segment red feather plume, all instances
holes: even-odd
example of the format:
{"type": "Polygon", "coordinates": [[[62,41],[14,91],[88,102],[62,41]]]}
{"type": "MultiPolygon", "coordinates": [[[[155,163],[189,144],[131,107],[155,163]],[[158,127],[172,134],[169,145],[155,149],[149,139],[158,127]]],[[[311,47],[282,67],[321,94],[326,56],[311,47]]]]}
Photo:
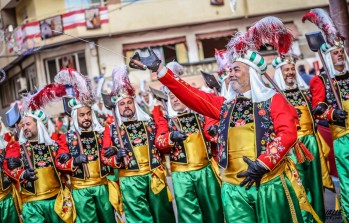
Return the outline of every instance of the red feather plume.
{"type": "Polygon", "coordinates": [[[283,55],[288,53],[292,45],[292,42],[294,38],[291,33],[282,22],[281,20],[273,16],[269,16],[262,19],[249,28],[246,33],[237,33],[231,40],[227,45],[227,49],[230,55],[238,56],[247,52],[247,50],[257,51],[263,45],[267,44],[271,45],[278,50],[279,54],[283,55]]]}
{"type": "Polygon", "coordinates": [[[333,46],[337,41],[342,40],[342,41],[345,39],[339,32],[335,26],[332,20],[328,14],[325,10],[318,8],[316,8],[311,10],[302,17],[302,21],[303,23],[307,20],[313,23],[318,26],[318,28],[322,30],[326,38],[327,43],[333,46]]]}
{"type": "Polygon", "coordinates": [[[24,99],[23,107],[23,111],[34,110],[39,109],[44,107],[49,103],[51,102],[60,100],[61,98],[67,94],[65,86],[60,84],[49,84],[39,90],[34,94],[26,96],[24,99]]]}

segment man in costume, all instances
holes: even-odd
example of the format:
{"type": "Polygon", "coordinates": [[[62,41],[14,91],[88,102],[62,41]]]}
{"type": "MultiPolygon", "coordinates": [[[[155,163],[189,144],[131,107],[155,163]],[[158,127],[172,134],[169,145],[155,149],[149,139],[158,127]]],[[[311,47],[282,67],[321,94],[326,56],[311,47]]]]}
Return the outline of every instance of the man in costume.
{"type": "Polygon", "coordinates": [[[12,222],[16,223],[19,222],[18,214],[16,208],[15,203],[13,198],[11,181],[9,176],[4,172],[3,168],[3,164],[5,159],[6,153],[6,148],[9,143],[11,144],[15,142],[14,141],[12,134],[6,127],[2,121],[2,119],[0,116],[0,208],[0,222],[12,222]]]}
{"type": "Polygon", "coordinates": [[[322,9],[313,9],[303,16],[303,21],[308,20],[316,24],[322,30],[326,37],[326,41],[321,47],[321,52],[324,56],[325,62],[329,72],[329,75],[339,97],[339,101],[335,101],[334,93],[330,85],[330,81],[325,74],[313,77],[310,83],[310,87],[313,97],[313,110],[314,114],[317,119],[324,119],[329,121],[332,137],[334,141],[334,151],[340,184],[341,203],[342,217],[344,221],[349,221],[349,148],[349,119],[348,115],[349,109],[349,62],[347,54],[344,49],[343,38],[337,30],[327,12],[322,9]],[[339,104],[344,108],[339,110],[339,104]]]}
{"type": "Polygon", "coordinates": [[[153,112],[157,125],[157,136],[155,142],[158,148],[162,150],[168,150],[169,148],[173,184],[178,213],[178,222],[224,222],[224,218],[220,190],[220,184],[215,174],[219,175],[218,167],[216,163],[212,158],[210,143],[205,139],[204,129],[206,121],[204,116],[192,111],[187,107],[172,93],[167,90],[164,90],[168,97],[167,110],[168,122],[161,112],[159,106],[155,106],[153,112]]]}
{"type": "Polygon", "coordinates": [[[140,82],[140,90],[139,94],[140,96],[140,100],[139,104],[142,109],[148,114],[151,114],[154,107],[155,101],[152,94],[150,92],[149,88],[147,88],[145,79],[140,82]]]}
{"type": "Polygon", "coordinates": [[[47,119],[46,114],[41,110],[36,109],[30,110],[25,110],[22,122],[22,127],[20,134],[19,141],[11,144],[7,145],[4,169],[9,176],[16,182],[23,204],[22,211],[23,221],[36,223],[41,222],[63,222],[55,211],[55,206],[56,198],[60,191],[61,187],[59,176],[54,163],[54,158],[57,148],[55,142],[51,139],[45,126],[47,119]],[[26,158],[24,148],[29,155],[29,160],[26,158]],[[29,168],[31,164],[34,168],[29,168]]]}
{"type": "MultiPolygon", "coordinates": [[[[325,221],[325,209],[324,204],[323,185],[334,191],[334,186],[329,174],[329,172],[323,150],[329,151],[329,147],[316,131],[315,124],[312,114],[312,95],[309,90],[309,87],[298,73],[295,66],[295,60],[290,54],[285,57],[278,57],[273,60],[272,64],[275,69],[274,81],[283,92],[287,99],[299,112],[299,121],[300,127],[297,132],[298,134],[298,139],[307,147],[311,154],[308,155],[308,160],[305,160],[304,156],[298,148],[295,148],[293,158],[299,158],[293,160],[298,161],[297,168],[307,193],[308,198],[316,212],[322,221],[325,221]],[[313,155],[313,160],[309,161],[309,155],[313,155]]],[[[308,213],[304,213],[304,222],[313,222],[313,217],[308,213]]]]}
{"type": "MultiPolygon", "coordinates": [[[[246,34],[239,34],[232,39],[228,49],[234,57],[230,79],[235,95],[232,100],[227,100],[223,97],[205,93],[191,87],[168,69],[162,66],[154,53],[149,48],[150,56],[141,58],[137,52],[131,59],[130,66],[139,69],[147,68],[157,73],[159,80],[187,106],[197,112],[215,119],[220,119],[218,134],[219,165],[224,169],[222,173],[223,184],[222,189],[222,199],[226,222],[303,222],[297,196],[303,188],[299,185],[300,181],[297,177],[297,171],[290,161],[285,157],[297,138],[297,131],[295,123],[296,117],[295,113],[283,98],[273,90],[264,86],[260,76],[266,70],[267,66],[263,58],[255,52],[250,50],[252,41],[257,50],[265,41],[272,36],[276,39],[283,39],[282,44],[286,45],[291,44],[292,36],[283,25],[281,21],[273,17],[267,17],[250,28],[246,34]],[[258,35],[258,40],[252,37],[258,35]],[[279,199],[269,199],[275,196],[279,199]],[[143,65],[136,61],[140,61],[143,65]]],[[[305,195],[301,195],[303,200],[307,202],[305,195]]],[[[273,46],[280,44],[274,41],[273,46]]],[[[278,50],[285,53],[283,49],[278,50]]]]}
{"type": "Polygon", "coordinates": [[[134,89],[131,85],[128,78],[128,71],[126,66],[121,66],[113,70],[113,76],[114,88],[111,100],[116,105],[115,109],[117,122],[118,127],[113,124],[105,128],[103,150],[102,156],[105,163],[114,168],[119,168],[119,173],[120,185],[127,222],[133,223],[140,222],[145,223],[152,222],[156,223],[165,222],[175,222],[175,219],[172,206],[172,198],[167,185],[164,167],[160,164],[162,160],[160,152],[154,143],[156,131],[154,123],[150,116],[143,111],[135,101],[134,89]],[[122,143],[118,138],[121,137],[122,143]]]}
{"type": "Polygon", "coordinates": [[[107,177],[110,169],[101,162],[101,153],[103,141],[103,134],[104,128],[100,125],[94,112],[90,107],[94,102],[94,97],[91,93],[90,83],[88,79],[74,70],[70,69],[63,69],[55,76],[55,82],[62,84],[69,84],[78,87],[75,91],[76,98],[73,98],[68,101],[68,105],[71,109],[71,115],[73,123],[73,128],[69,130],[66,134],[62,134],[58,140],[58,149],[56,161],[57,169],[68,173],[72,176],[70,178],[73,198],[76,206],[77,216],[76,222],[92,222],[109,223],[116,222],[112,205],[109,201],[108,182],[107,177]]]}

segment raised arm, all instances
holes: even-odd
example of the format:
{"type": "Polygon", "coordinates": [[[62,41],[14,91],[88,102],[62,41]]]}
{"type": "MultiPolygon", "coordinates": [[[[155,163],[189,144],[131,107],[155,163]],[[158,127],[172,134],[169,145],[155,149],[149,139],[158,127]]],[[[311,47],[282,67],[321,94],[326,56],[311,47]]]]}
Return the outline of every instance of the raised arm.
{"type": "Polygon", "coordinates": [[[169,69],[161,66],[159,69],[158,76],[159,81],[166,86],[167,86],[172,93],[175,94],[178,99],[191,109],[199,113],[210,117],[214,119],[219,119],[220,111],[222,105],[224,101],[224,97],[218,96],[208,93],[199,90],[191,86],[180,78],[175,76],[173,72],[169,69]]]}
{"type": "Polygon", "coordinates": [[[267,144],[267,152],[259,156],[258,159],[266,165],[270,169],[268,170],[273,170],[288,153],[291,148],[295,143],[297,139],[297,129],[294,121],[297,117],[295,112],[291,111],[289,105],[280,94],[276,94],[272,99],[271,108],[271,117],[273,121],[275,134],[274,140],[267,144]]]}

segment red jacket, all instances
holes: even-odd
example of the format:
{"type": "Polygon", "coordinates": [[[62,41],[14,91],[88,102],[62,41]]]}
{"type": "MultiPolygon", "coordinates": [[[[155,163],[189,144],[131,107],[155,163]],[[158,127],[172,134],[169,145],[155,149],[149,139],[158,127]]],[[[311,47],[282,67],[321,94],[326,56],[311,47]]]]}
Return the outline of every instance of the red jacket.
{"type": "MultiPolygon", "coordinates": [[[[278,165],[278,164],[288,153],[290,149],[297,140],[297,131],[295,123],[295,111],[290,110],[290,106],[284,98],[280,94],[275,94],[272,99],[271,106],[271,115],[274,125],[274,131],[276,136],[272,142],[267,147],[267,152],[259,156],[258,159],[266,165],[271,170],[278,165]],[[268,156],[271,148],[274,148],[273,154],[277,153],[277,158],[276,162],[272,162],[272,159],[268,156]],[[283,149],[277,149],[275,152],[275,148],[285,148],[283,149]]],[[[217,96],[204,92],[192,87],[181,79],[177,77],[175,79],[173,72],[168,69],[165,75],[158,79],[160,82],[169,88],[170,91],[176,95],[178,99],[191,109],[210,118],[218,120],[220,119],[220,111],[225,99],[223,96],[217,96]]]]}

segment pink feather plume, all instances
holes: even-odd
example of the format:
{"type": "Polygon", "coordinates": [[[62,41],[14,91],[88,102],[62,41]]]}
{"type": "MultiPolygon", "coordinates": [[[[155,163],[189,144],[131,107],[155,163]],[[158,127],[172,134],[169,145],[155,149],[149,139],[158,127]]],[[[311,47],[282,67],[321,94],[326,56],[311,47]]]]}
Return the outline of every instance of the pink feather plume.
{"type": "Polygon", "coordinates": [[[283,55],[288,53],[291,47],[294,38],[291,33],[282,22],[281,20],[273,16],[269,16],[262,19],[257,22],[252,26],[248,29],[246,33],[242,33],[240,32],[235,35],[227,45],[227,50],[229,55],[238,56],[247,52],[247,50],[258,51],[259,48],[264,45],[267,44],[271,45],[278,50],[279,54],[283,55]]]}
{"type": "Polygon", "coordinates": [[[334,46],[336,41],[341,40],[343,41],[345,39],[339,32],[335,26],[332,20],[328,14],[324,9],[316,8],[311,10],[302,17],[302,21],[303,23],[307,20],[313,23],[318,26],[318,28],[322,30],[326,38],[327,43],[328,43],[333,46],[333,44],[334,46]]]}
{"type": "Polygon", "coordinates": [[[87,104],[93,104],[96,100],[95,96],[93,92],[91,80],[87,77],[83,75],[75,70],[71,68],[64,68],[55,76],[54,81],[57,83],[65,85],[69,85],[73,86],[75,96],[79,102],[87,104]]]}
{"type": "Polygon", "coordinates": [[[128,75],[129,74],[128,69],[126,65],[121,65],[113,69],[112,73],[113,85],[112,95],[117,95],[120,93],[126,93],[131,96],[134,95],[135,91],[130,82],[128,75]]]}

